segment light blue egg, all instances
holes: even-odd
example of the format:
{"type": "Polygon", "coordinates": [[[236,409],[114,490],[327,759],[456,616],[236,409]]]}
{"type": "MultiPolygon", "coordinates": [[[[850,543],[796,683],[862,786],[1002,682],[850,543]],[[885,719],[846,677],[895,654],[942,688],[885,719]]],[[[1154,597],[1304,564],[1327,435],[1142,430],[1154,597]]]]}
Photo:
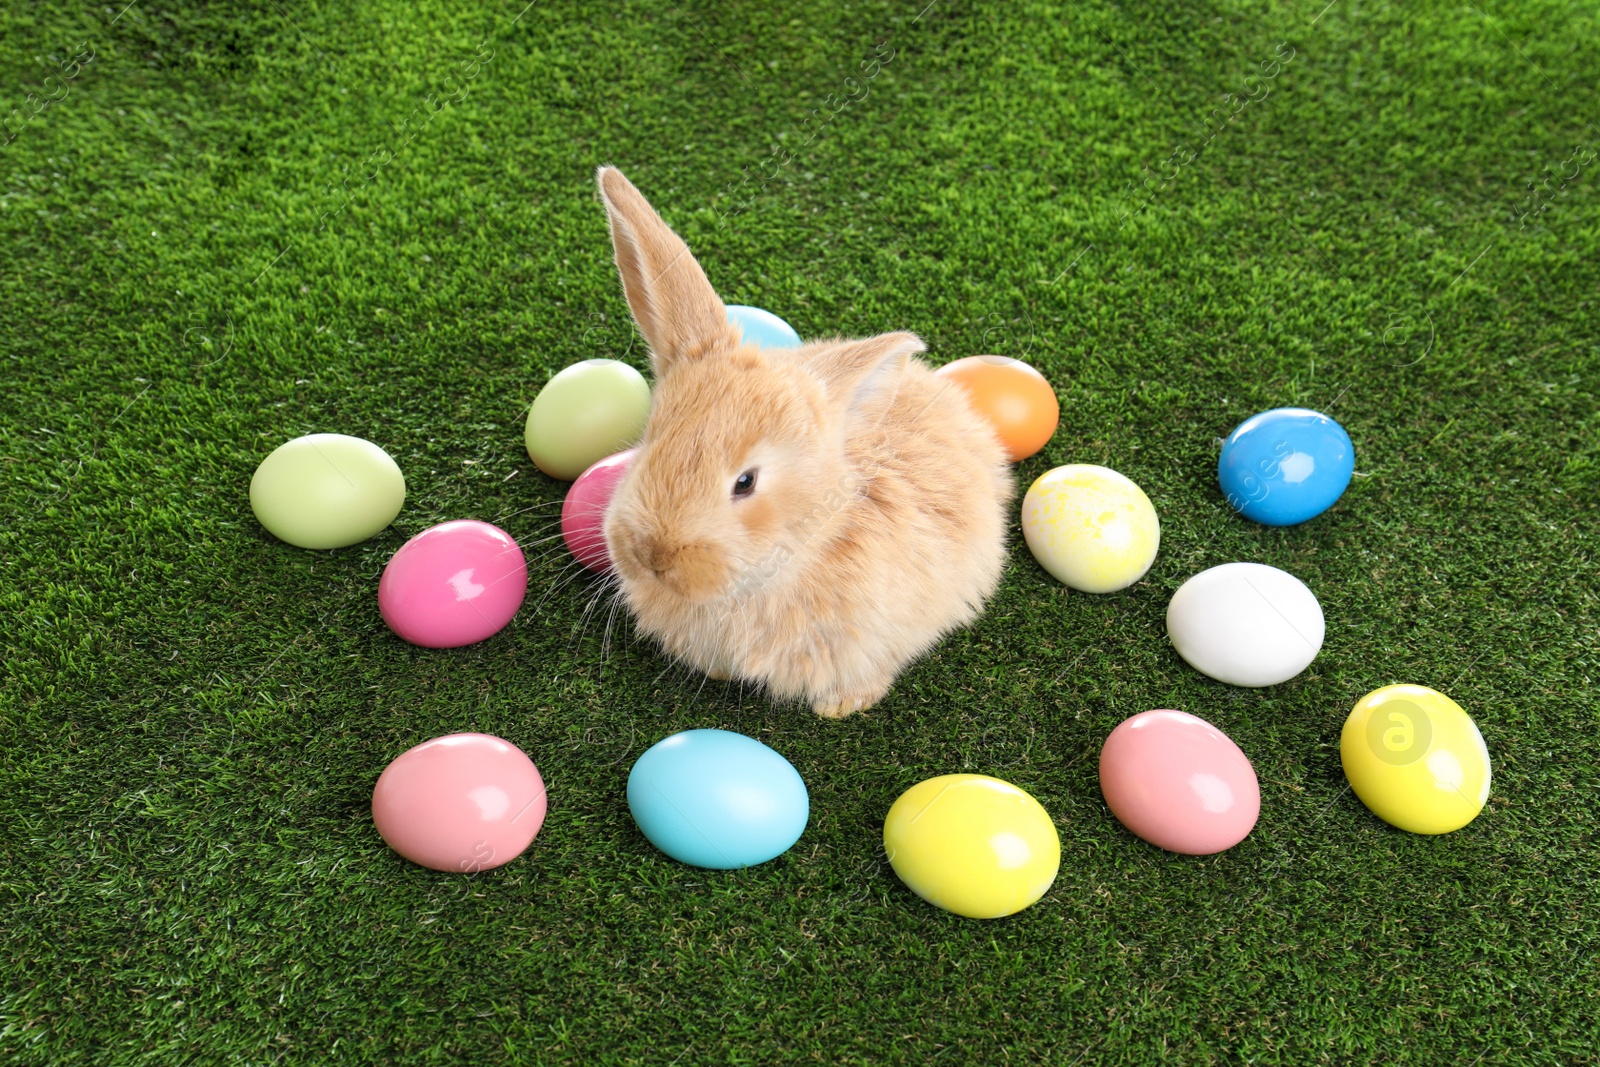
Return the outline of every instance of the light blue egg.
{"type": "Polygon", "coordinates": [[[1235,428],[1224,443],[1218,465],[1218,482],[1230,505],[1247,518],[1266,525],[1289,526],[1309,520],[1332,506],[1347,488],[1354,470],[1354,447],[1344,428],[1325,414],[1301,408],[1281,408],[1256,414],[1235,428]]]}
{"type": "Polygon", "coordinates": [[[726,309],[729,322],[741,327],[745,341],[766,348],[786,349],[801,347],[802,341],[797,332],[785,321],[772,313],[756,307],[729,304],[726,309]]]}
{"type": "Polygon", "coordinates": [[[783,756],[762,743],[744,735],[716,729],[696,729],[672,735],[647,750],[634,765],[627,784],[628,805],[641,831],[659,850],[687,865],[715,869],[735,869],[761,864],[787,851],[800,838],[810,814],[807,790],[797,771],[783,756]]]}

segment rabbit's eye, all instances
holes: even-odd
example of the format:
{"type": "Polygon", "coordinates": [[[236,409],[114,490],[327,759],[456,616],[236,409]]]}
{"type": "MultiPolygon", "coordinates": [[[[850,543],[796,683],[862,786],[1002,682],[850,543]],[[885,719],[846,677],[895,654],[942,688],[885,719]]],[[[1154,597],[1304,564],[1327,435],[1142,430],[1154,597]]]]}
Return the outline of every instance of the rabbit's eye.
{"type": "Polygon", "coordinates": [[[744,472],[736,479],[733,488],[734,497],[748,496],[755,488],[757,470],[752,469],[744,472]]]}

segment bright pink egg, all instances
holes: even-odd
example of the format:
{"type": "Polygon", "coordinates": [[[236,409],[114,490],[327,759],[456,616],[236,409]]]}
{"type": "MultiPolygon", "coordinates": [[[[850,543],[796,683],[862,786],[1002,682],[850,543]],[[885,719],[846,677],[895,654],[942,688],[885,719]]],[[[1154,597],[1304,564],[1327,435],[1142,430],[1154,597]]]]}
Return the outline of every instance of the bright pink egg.
{"type": "Polygon", "coordinates": [[[587,469],[574,481],[565,498],[561,513],[561,526],[563,538],[568,548],[583,566],[593,571],[604,573],[611,571],[611,563],[603,537],[603,523],[606,510],[618,484],[629,467],[638,449],[628,449],[597,461],[587,469]]]}
{"type": "Polygon", "coordinates": [[[536,766],[520,749],[503,739],[480,733],[459,733],[433,739],[413,747],[392,761],[377,779],[372,802],[373,821],[385,842],[406,858],[422,866],[445,871],[470,872],[498,867],[525,851],[541,827],[547,811],[546,789],[536,766]]]}
{"type": "Polygon", "coordinates": [[[1102,748],[1099,768],[1102,792],[1114,815],[1135,835],[1159,847],[1184,854],[1205,855],[1227,850],[1248,835],[1258,819],[1260,804],[1259,785],[1251,763],[1235,743],[1213,725],[1185,712],[1161,709],[1144,712],[1127,719],[1112,731],[1102,748]]]}
{"type": "Polygon", "coordinates": [[[403,639],[422,646],[436,648],[457,647],[485,639],[502,629],[512,619],[527,593],[527,569],[521,549],[510,535],[492,524],[474,520],[457,520],[430,527],[407,541],[388,562],[380,581],[378,597],[381,615],[389,627],[403,639]]]}

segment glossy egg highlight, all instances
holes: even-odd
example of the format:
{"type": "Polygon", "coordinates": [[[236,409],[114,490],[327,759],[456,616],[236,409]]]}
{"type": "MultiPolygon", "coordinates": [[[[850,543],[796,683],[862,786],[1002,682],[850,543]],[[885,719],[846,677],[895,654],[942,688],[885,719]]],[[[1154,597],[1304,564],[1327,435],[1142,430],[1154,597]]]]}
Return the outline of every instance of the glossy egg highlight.
{"type": "Polygon", "coordinates": [[[770,312],[757,307],[741,305],[726,305],[726,314],[729,322],[740,327],[744,342],[763,348],[776,349],[791,349],[801,347],[802,341],[797,332],[785,320],[770,312]]]}
{"type": "Polygon", "coordinates": [[[405,640],[424,647],[451,648],[474,643],[494,635],[511,621],[526,595],[528,576],[524,557],[514,538],[494,525],[476,520],[457,520],[430,527],[407,541],[391,558],[380,579],[378,597],[381,616],[390,629],[405,640]]]}

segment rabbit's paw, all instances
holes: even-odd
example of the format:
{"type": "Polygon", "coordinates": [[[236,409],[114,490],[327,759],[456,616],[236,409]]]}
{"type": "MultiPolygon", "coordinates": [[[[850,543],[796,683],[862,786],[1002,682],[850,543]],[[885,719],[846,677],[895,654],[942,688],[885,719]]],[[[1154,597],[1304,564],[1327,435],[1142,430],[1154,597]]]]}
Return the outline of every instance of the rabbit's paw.
{"type": "Polygon", "coordinates": [[[831,719],[842,719],[856,712],[870,708],[879,702],[887,693],[889,686],[886,684],[873,690],[839,694],[814,702],[813,711],[820,717],[831,719]]]}

